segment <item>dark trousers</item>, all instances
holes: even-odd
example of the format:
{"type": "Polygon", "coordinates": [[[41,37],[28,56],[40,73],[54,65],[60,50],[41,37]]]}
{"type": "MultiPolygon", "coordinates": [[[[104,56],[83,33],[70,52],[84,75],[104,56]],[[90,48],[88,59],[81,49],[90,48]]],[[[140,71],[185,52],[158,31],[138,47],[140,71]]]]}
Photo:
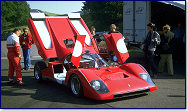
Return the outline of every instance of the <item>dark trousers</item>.
{"type": "Polygon", "coordinates": [[[152,73],[154,74],[152,75],[157,74],[158,70],[157,72],[157,68],[154,58],[154,51],[145,51],[145,60],[146,70],[149,71],[147,72],[151,74],[152,73]]]}
{"type": "Polygon", "coordinates": [[[22,49],[24,58],[24,68],[30,68],[30,63],[31,65],[30,58],[30,49],[22,49]]]}

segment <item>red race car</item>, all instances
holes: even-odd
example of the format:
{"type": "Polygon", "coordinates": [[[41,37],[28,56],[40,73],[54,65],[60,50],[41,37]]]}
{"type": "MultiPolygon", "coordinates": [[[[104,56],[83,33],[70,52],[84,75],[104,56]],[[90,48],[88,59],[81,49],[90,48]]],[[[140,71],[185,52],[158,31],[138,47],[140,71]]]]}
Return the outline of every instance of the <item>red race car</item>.
{"type": "Polygon", "coordinates": [[[78,13],[71,14],[73,13],[68,14],[68,16],[58,17],[53,17],[45,16],[44,13],[31,13],[31,17],[28,24],[31,33],[34,41],[38,49],[38,54],[45,60],[36,62],[34,69],[34,76],[37,81],[40,81],[45,78],[49,78],[56,81],[57,83],[65,85],[69,87],[74,95],[78,97],[83,96],[94,99],[98,100],[102,100],[113,99],[122,97],[127,96],[136,95],[157,90],[157,87],[151,79],[149,75],[145,69],[139,64],[131,63],[123,64],[128,59],[129,55],[122,36],[120,33],[113,33],[104,35],[104,36],[108,50],[112,51],[115,53],[119,65],[109,65],[100,55],[96,44],[88,28],[83,20],[78,13]]]}

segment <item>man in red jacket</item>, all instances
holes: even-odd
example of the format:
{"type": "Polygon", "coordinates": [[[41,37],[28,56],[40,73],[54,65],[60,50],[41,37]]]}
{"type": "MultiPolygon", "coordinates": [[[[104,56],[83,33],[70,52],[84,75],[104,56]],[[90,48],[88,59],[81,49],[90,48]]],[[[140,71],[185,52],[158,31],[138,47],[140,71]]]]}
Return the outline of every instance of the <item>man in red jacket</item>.
{"type": "Polygon", "coordinates": [[[29,30],[27,27],[23,29],[24,33],[21,35],[20,40],[20,44],[22,48],[24,59],[24,68],[25,70],[29,70],[30,68],[30,64],[31,64],[30,60],[30,56],[31,46],[33,43],[32,37],[31,34],[28,33],[28,29],[29,30]]]}
{"type": "Polygon", "coordinates": [[[9,84],[12,85],[14,84],[13,77],[14,79],[14,71],[16,71],[16,75],[17,85],[23,85],[22,78],[21,70],[21,66],[20,62],[21,56],[20,48],[19,37],[21,33],[21,29],[17,28],[15,30],[14,28],[13,34],[10,35],[7,39],[7,47],[8,51],[7,55],[9,62],[9,70],[8,74],[9,80],[9,84]]]}

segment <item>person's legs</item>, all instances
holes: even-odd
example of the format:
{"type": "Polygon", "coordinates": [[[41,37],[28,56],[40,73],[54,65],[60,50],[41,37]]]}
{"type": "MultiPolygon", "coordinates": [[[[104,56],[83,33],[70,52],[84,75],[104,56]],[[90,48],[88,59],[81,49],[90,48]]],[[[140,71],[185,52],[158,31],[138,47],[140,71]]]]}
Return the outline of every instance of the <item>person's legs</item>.
{"type": "Polygon", "coordinates": [[[150,51],[150,59],[149,57],[150,62],[150,66],[154,76],[155,75],[156,75],[158,71],[157,72],[157,67],[154,60],[154,52],[152,51],[150,51]]]}
{"type": "Polygon", "coordinates": [[[14,75],[14,70],[13,61],[12,57],[8,57],[9,65],[9,69],[8,73],[9,81],[13,81],[14,75]]]}
{"type": "Polygon", "coordinates": [[[166,54],[160,54],[161,59],[160,59],[158,67],[158,71],[161,72],[165,71],[164,70],[164,66],[166,62],[166,54]]]}
{"type": "Polygon", "coordinates": [[[169,75],[173,75],[174,74],[173,65],[172,54],[168,54],[167,62],[168,72],[169,75]]]}
{"type": "Polygon", "coordinates": [[[30,49],[26,49],[26,68],[30,68],[30,49]]]}
{"type": "Polygon", "coordinates": [[[26,49],[22,49],[23,53],[24,61],[24,69],[26,69],[26,58],[27,54],[26,49]]]}
{"type": "Polygon", "coordinates": [[[21,58],[19,57],[14,57],[14,61],[13,64],[16,71],[16,77],[17,83],[16,84],[20,86],[24,85],[24,83],[22,81],[21,66],[20,61],[21,58]]]}
{"type": "Polygon", "coordinates": [[[29,69],[31,66],[31,57],[30,59],[31,55],[30,56],[31,52],[31,49],[29,49],[29,54],[28,52],[29,60],[28,58],[29,69]]]}
{"type": "Polygon", "coordinates": [[[151,73],[150,64],[149,55],[148,51],[146,51],[144,52],[145,56],[145,67],[148,73],[150,74],[151,73]]]}
{"type": "Polygon", "coordinates": [[[13,60],[14,58],[13,63],[13,65],[16,71],[16,80],[18,81],[22,81],[21,67],[20,61],[20,57],[14,57],[13,60]]]}

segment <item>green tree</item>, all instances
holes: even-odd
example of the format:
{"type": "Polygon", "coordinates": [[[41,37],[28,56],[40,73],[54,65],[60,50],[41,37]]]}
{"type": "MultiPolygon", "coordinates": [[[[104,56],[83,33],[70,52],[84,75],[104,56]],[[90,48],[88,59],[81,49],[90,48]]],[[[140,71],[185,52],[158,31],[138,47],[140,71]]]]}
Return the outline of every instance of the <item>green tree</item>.
{"type": "MultiPolygon", "coordinates": [[[[89,27],[93,25],[94,26],[96,27],[97,31],[105,31],[109,30],[110,23],[111,24],[115,24],[120,28],[122,28],[123,16],[123,1],[86,1],[85,3],[84,1],[84,6],[82,7],[82,11],[85,13],[82,16],[83,18],[86,22],[89,27]]],[[[119,29],[119,30],[121,33],[123,29],[119,29]]]]}
{"type": "Polygon", "coordinates": [[[18,26],[27,25],[28,20],[30,15],[30,10],[29,6],[26,1],[1,1],[1,26],[2,30],[4,30],[8,28],[18,26]]]}

